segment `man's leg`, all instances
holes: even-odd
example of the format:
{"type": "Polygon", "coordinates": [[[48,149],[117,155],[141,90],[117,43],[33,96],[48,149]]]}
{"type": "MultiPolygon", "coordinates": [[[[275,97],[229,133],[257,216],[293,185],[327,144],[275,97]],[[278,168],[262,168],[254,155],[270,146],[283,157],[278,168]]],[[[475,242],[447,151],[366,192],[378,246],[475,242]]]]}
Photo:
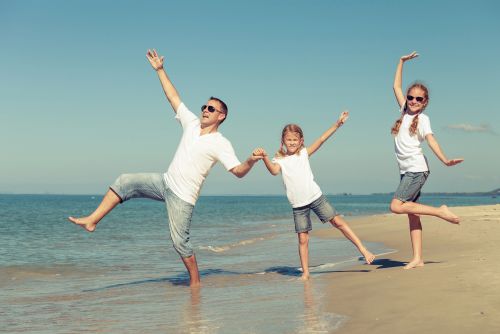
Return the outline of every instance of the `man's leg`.
{"type": "Polygon", "coordinates": [[[67,217],[71,222],[82,227],[89,232],[93,232],[95,229],[98,222],[106,215],[117,205],[121,202],[120,198],[115,192],[110,189],[105,195],[103,199],[99,205],[93,213],[88,216],[79,218],[71,217],[67,217]]]}
{"type": "Polygon", "coordinates": [[[192,204],[186,202],[178,197],[168,188],[166,191],[165,201],[167,209],[170,233],[174,248],[180,256],[190,276],[190,286],[196,286],[200,285],[200,278],[196,259],[190,240],[190,227],[192,215],[194,207],[192,204]]]}
{"type": "Polygon", "coordinates": [[[196,259],[195,255],[191,255],[193,256],[187,257],[185,258],[181,256],[181,258],[185,266],[188,271],[190,278],[190,285],[191,287],[195,287],[200,285],[200,280],[198,268],[196,259]]]}
{"type": "Polygon", "coordinates": [[[93,232],[98,222],[112,210],[118,204],[129,199],[136,198],[148,198],[160,201],[164,200],[165,187],[162,174],[156,173],[139,173],[135,174],[121,174],[112,185],[95,211],[89,216],[79,218],[71,217],[68,218],[71,222],[84,228],[89,232],[93,232]]]}

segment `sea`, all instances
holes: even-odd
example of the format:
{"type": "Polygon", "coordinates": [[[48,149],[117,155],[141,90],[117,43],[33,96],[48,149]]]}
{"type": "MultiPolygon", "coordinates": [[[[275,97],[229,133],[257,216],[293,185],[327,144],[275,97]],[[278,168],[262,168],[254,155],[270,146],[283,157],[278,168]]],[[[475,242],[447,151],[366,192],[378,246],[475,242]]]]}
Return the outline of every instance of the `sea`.
{"type": "MultiPolygon", "coordinates": [[[[300,281],[300,265],[290,205],[284,196],[201,196],[194,210],[191,233],[201,275],[202,287],[195,289],[188,286],[188,275],[170,241],[164,203],[140,199],[132,200],[118,206],[100,222],[94,233],[89,233],[67,221],[67,216],[85,216],[92,212],[102,199],[102,195],[0,195],[0,333],[300,333],[332,333],[349,320],[345,315],[326,312],[322,293],[327,282],[335,279],[335,273],[364,262],[355,247],[339,233],[338,238],[330,239],[311,237],[310,244],[311,281],[300,281]]],[[[347,221],[357,216],[388,213],[389,194],[374,195],[332,195],[327,197],[347,221]]],[[[498,204],[500,199],[489,196],[423,194],[421,202],[432,205],[464,206],[498,204]]],[[[377,254],[389,254],[395,251],[382,244],[365,242],[368,249],[377,254]]],[[[333,228],[313,218],[313,230],[333,228]]]]}

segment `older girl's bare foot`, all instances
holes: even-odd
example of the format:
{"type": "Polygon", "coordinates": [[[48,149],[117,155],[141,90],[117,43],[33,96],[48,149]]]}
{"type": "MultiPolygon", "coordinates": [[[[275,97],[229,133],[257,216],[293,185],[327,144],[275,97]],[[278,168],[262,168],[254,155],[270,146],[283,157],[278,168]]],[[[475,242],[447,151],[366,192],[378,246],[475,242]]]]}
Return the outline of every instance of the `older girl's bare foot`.
{"type": "Polygon", "coordinates": [[[89,232],[93,232],[96,228],[97,223],[96,223],[88,217],[80,218],[75,218],[70,216],[70,217],[67,219],[76,225],[78,225],[85,229],[85,230],[89,232]]]}
{"type": "Polygon", "coordinates": [[[371,264],[374,260],[376,256],[374,254],[367,250],[366,250],[361,251],[361,252],[363,256],[364,257],[367,264],[371,264]]]}
{"type": "Polygon", "coordinates": [[[407,264],[402,268],[406,270],[410,269],[413,269],[419,267],[423,267],[424,265],[424,264],[423,260],[413,260],[407,264]]]}
{"type": "Polygon", "coordinates": [[[451,223],[455,224],[459,224],[460,221],[458,216],[455,215],[446,205],[442,205],[440,208],[440,209],[442,213],[441,217],[451,223]]]}
{"type": "Polygon", "coordinates": [[[300,280],[305,281],[309,280],[309,273],[303,273],[300,279],[300,280]]]}

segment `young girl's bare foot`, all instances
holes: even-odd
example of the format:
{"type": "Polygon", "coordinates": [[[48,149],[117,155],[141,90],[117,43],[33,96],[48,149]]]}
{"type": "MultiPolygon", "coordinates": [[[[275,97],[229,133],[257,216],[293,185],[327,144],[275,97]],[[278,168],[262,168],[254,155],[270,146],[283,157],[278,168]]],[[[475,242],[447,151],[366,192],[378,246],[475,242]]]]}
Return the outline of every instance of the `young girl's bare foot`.
{"type": "Polygon", "coordinates": [[[441,217],[451,223],[455,224],[459,224],[459,217],[454,214],[446,205],[442,205],[440,208],[440,209],[442,213],[441,217]]]}
{"type": "Polygon", "coordinates": [[[69,217],[68,216],[68,220],[75,224],[80,226],[89,232],[93,232],[96,228],[97,223],[96,223],[88,217],[79,218],[69,217]]]}
{"type": "Polygon", "coordinates": [[[300,280],[305,281],[309,280],[309,273],[303,273],[300,279],[300,280]]]}
{"type": "Polygon", "coordinates": [[[366,250],[361,251],[362,254],[365,259],[365,260],[367,264],[371,264],[374,260],[376,256],[369,251],[365,249],[366,250]]]}
{"type": "Polygon", "coordinates": [[[413,269],[417,267],[423,267],[424,265],[424,264],[423,260],[413,260],[407,264],[402,268],[406,270],[410,269],[413,269]]]}

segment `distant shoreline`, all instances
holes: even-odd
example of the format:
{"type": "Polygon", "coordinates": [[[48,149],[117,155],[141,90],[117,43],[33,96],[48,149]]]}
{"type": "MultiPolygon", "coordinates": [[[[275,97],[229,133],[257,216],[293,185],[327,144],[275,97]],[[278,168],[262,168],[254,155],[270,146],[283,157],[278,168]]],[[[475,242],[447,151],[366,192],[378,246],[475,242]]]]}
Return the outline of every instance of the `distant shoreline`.
{"type": "MultiPolygon", "coordinates": [[[[422,192],[423,195],[440,196],[444,196],[448,195],[455,196],[496,196],[500,195],[500,188],[494,190],[486,192],[422,192]]],[[[93,194],[89,193],[79,194],[51,193],[4,193],[0,192],[0,195],[32,196],[41,196],[45,195],[50,196],[103,196],[103,194],[93,194]]],[[[199,197],[287,197],[283,194],[204,194],[199,197]]],[[[328,193],[324,194],[327,196],[389,196],[393,195],[393,191],[388,193],[371,193],[367,194],[347,193],[338,193],[334,194],[328,193]]]]}

